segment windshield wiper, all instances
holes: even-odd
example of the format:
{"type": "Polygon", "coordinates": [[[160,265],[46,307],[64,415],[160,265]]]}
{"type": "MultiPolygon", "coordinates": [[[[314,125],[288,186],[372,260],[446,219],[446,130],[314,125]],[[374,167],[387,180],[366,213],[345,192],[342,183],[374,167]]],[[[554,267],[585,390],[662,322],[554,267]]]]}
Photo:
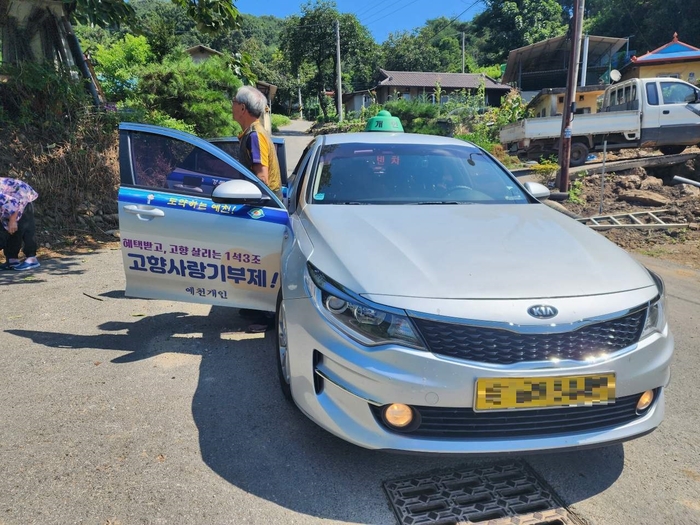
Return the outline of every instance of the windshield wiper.
{"type": "Polygon", "coordinates": [[[473,204],[472,202],[456,201],[420,201],[422,202],[411,203],[409,204],[426,205],[454,205],[469,204],[473,204]]]}

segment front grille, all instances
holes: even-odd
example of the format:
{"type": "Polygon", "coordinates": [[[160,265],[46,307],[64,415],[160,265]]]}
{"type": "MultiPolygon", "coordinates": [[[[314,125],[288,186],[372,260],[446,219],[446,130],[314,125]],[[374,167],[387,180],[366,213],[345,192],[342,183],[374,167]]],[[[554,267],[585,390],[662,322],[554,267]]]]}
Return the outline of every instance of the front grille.
{"type": "MultiPolygon", "coordinates": [[[[475,439],[519,437],[532,437],[600,430],[625,424],[640,416],[636,414],[636,405],[639,399],[639,394],[617,399],[614,404],[527,410],[521,409],[498,412],[476,412],[470,408],[449,408],[418,406],[413,407],[419,414],[420,424],[409,432],[402,432],[391,428],[384,423],[381,416],[382,407],[370,405],[372,412],[379,423],[389,431],[417,437],[475,439]]],[[[655,392],[654,404],[659,395],[658,388],[655,392]]]]}
{"type": "Polygon", "coordinates": [[[646,309],[644,308],[625,316],[585,326],[577,330],[561,333],[524,334],[507,330],[443,322],[413,317],[414,322],[421,333],[431,352],[456,358],[491,364],[508,364],[532,361],[545,361],[554,358],[565,360],[584,361],[588,356],[618,351],[638,342],[645,323],[646,309]]]}

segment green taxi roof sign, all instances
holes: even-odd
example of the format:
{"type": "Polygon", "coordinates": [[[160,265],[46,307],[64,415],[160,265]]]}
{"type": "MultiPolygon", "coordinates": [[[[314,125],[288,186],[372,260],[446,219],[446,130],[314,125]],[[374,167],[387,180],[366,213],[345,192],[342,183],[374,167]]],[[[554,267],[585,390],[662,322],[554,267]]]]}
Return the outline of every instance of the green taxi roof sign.
{"type": "Polygon", "coordinates": [[[404,132],[400,119],[391,115],[391,113],[385,110],[381,110],[376,116],[369,119],[365,127],[365,131],[394,132],[404,132]]]}

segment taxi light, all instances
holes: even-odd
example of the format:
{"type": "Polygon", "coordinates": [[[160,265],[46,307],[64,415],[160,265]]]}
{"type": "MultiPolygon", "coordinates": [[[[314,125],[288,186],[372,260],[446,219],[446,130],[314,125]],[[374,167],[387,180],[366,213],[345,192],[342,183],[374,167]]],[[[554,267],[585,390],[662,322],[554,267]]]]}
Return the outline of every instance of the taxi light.
{"type": "Polygon", "coordinates": [[[645,410],[650,406],[654,399],[654,393],[651,389],[643,393],[640,397],[636,407],[637,412],[641,412],[645,410]]]}
{"type": "Polygon", "coordinates": [[[385,421],[390,425],[396,428],[403,428],[409,425],[414,420],[413,410],[407,405],[398,403],[394,403],[385,408],[384,413],[385,421]]]}
{"type": "Polygon", "coordinates": [[[385,110],[381,110],[376,116],[369,119],[365,127],[365,131],[380,132],[404,132],[400,119],[391,115],[391,113],[385,110]]]}

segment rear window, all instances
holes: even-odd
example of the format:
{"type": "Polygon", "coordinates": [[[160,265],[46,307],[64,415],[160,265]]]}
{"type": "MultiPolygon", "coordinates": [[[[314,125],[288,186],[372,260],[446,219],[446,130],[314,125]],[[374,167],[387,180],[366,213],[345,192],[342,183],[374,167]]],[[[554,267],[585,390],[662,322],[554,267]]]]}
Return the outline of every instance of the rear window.
{"type": "Polygon", "coordinates": [[[521,204],[530,202],[511,175],[481,151],[467,145],[371,144],[355,143],[351,144],[328,145],[323,148],[310,189],[310,202],[317,204],[521,204]]]}

